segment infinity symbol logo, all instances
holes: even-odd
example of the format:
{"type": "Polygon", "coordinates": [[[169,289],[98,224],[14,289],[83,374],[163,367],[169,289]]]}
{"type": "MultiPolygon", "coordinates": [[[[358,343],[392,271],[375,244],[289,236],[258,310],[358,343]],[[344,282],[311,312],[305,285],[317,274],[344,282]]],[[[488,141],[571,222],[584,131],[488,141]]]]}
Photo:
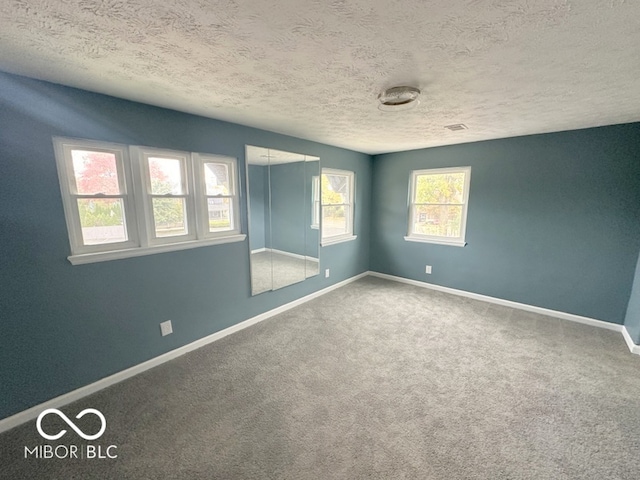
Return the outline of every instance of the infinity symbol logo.
{"type": "Polygon", "coordinates": [[[50,440],[57,440],[67,433],[67,430],[62,430],[58,433],[54,435],[46,434],[42,429],[41,423],[44,417],[49,414],[56,414],[63,420],[81,437],[86,440],[94,440],[100,437],[104,432],[106,428],[106,420],[103,414],[98,410],[91,408],[86,409],[80,412],[75,418],[78,419],[89,413],[96,415],[101,421],[101,427],[98,433],[93,435],[87,435],[78,428],[64,413],[57,409],[53,408],[50,408],[45,410],[38,416],[36,424],[38,431],[43,438],[50,440]]]}

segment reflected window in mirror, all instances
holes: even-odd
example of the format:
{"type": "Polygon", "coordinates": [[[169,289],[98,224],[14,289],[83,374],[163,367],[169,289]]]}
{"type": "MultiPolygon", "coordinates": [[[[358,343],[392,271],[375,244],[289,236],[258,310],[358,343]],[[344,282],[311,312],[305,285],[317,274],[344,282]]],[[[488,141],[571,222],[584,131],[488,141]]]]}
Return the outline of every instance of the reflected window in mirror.
{"type": "Polygon", "coordinates": [[[248,198],[249,239],[251,274],[251,290],[253,295],[285,287],[317,275],[319,271],[319,213],[314,213],[320,204],[320,170],[318,157],[255,146],[246,146],[248,198]],[[314,193],[314,180],[317,185],[314,193]]]}
{"type": "Polygon", "coordinates": [[[354,201],[355,175],[352,171],[322,168],[321,182],[321,198],[322,246],[355,239],[354,230],[354,201]]]}

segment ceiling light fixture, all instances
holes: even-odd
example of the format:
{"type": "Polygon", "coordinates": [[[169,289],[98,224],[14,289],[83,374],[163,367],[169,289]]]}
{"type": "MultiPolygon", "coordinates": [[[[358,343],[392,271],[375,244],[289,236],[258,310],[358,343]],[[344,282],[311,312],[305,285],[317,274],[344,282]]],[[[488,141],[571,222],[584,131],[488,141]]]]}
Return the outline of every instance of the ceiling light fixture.
{"type": "Polygon", "coordinates": [[[388,89],[378,95],[379,104],[378,109],[385,112],[409,110],[415,107],[420,103],[417,97],[421,94],[420,90],[414,87],[404,86],[396,86],[388,89]]]}

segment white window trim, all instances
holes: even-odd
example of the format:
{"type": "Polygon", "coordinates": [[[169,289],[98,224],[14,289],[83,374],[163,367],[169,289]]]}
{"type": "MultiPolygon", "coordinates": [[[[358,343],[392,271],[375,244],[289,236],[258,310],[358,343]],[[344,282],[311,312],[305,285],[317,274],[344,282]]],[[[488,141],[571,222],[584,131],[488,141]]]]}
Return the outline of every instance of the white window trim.
{"type": "Polygon", "coordinates": [[[109,251],[87,254],[72,255],[67,258],[72,265],[77,265],[115,260],[155,254],[196,248],[229,243],[241,242],[245,240],[247,234],[239,234],[222,237],[212,238],[204,240],[200,240],[161,245],[109,251]]]}
{"type": "Polygon", "coordinates": [[[240,233],[240,197],[237,170],[237,159],[213,154],[195,154],[148,147],[130,146],[106,142],[60,137],[53,137],[53,141],[64,210],[71,250],[71,255],[66,258],[74,265],[107,261],[214,245],[245,241],[247,235],[240,233]],[[75,192],[75,182],[70,151],[74,149],[84,149],[114,153],[118,161],[118,174],[122,176],[124,215],[129,241],[123,242],[84,246],[75,192]],[[153,220],[151,213],[143,152],[161,156],[181,155],[185,158],[184,169],[184,181],[187,186],[188,234],[174,237],[153,238],[153,220]],[[200,180],[193,170],[195,166],[212,161],[230,164],[230,180],[233,189],[232,214],[232,230],[220,232],[204,232],[203,219],[208,219],[206,208],[206,197],[200,198],[204,188],[196,185],[200,180]]]}
{"type": "Polygon", "coordinates": [[[409,184],[408,211],[408,234],[404,237],[405,241],[428,243],[460,247],[466,246],[466,230],[471,169],[470,165],[463,167],[456,167],[416,170],[412,171],[409,184]],[[417,234],[412,232],[414,221],[413,215],[414,213],[414,207],[415,190],[417,177],[421,175],[455,173],[460,173],[465,172],[465,179],[462,205],[461,232],[460,237],[449,237],[417,234]]]}
{"type": "Polygon", "coordinates": [[[316,229],[320,229],[321,204],[320,197],[320,175],[313,175],[312,178],[312,199],[311,203],[312,207],[312,222],[309,228],[316,229]]]}
{"type": "Polygon", "coordinates": [[[417,236],[405,236],[404,238],[406,241],[423,243],[427,243],[444,245],[460,247],[464,247],[468,244],[464,241],[454,241],[456,240],[448,241],[445,240],[441,237],[435,237],[421,238],[417,236]]]}
{"type": "MultiPolygon", "coordinates": [[[[83,255],[96,254],[108,251],[133,248],[139,246],[139,238],[137,234],[135,200],[128,149],[127,145],[78,139],[54,137],[54,148],[66,222],[72,253],[83,255]],[[114,153],[116,157],[120,186],[124,191],[122,195],[123,201],[123,212],[128,239],[127,241],[92,245],[84,245],[79,213],[76,199],[80,196],[76,192],[75,178],[70,151],[77,149],[114,153]]],[[[93,198],[105,198],[96,194],[93,198]]],[[[90,198],[91,194],[83,197],[90,198]]]]}
{"type": "Polygon", "coordinates": [[[321,245],[321,247],[324,247],[336,244],[341,243],[352,241],[357,239],[357,235],[345,235],[341,236],[329,237],[326,239],[322,240],[321,245]]]}
{"type": "MultiPolygon", "coordinates": [[[[349,179],[349,203],[344,205],[348,205],[350,212],[347,227],[349,233],[330,236],[324,236],[321,224],[321,245],[322,247],[336,244],[355,240],[358,236],[354,234],[354,224],[355,206],[354,202],[355,196],[355,172],[347,170],[334,169],[330,168],[322,168],[321,173],[321,177],[324,175],[338,175],[347,176],[349,179]]],[[[320,222],[323,223],[323,207],[325,206],[322,202],[322,193],[320,193],[320,222]]],[[[320,188],[322,185],[320,182],[320,188]]],[[[322,192],[322,188],[319,191],[322,192]]]]}
{"type": "Polygon", "coordinates": [[[213,239],[226,237],[240,234],[240,221],[239,217],[240,207],[237,177],[236,158],[224,156],[208,154],[192,153],[194,168],[194,180],[196,184],[197,201],[196,212],[199,238],[213,239]],[[230,193],[226,195],[211,196],[206,194],[205,176],[203,171],[205,163],[216,163],[228,165],[230,193]],[[214,232],[210,232],[208,227],[209,223],[208,203],[207,198],[230,198],[231,220],[231,228],[227,230],[214,232]],[[196,170],[200,173],[195,175],[196,170]]]}
{"type": "Polygon", "coordinates": [[[145,220],[141,237],[141,246],[146,247],[184,242],[197,240],[197,223],[195,211],[195,192],[191,157],[189,152],[178,151],[140,146],[131,146],[130,151],[134,172],[139,172],[139,181],[135,181],[135,185],[143,188],[136,197],[142,201],[137,202],[138,217],[145,220]],[[152,199],[159,196],[151,194],[151,189],[148,158],[150,157],[177,159],[181,160],[181,169],[184,194],[180,195],[168,195],[167,198],[185,198],[185,206],[187,234],[182,235],[160,237],[156,236],[155,230],[152,199]]]}

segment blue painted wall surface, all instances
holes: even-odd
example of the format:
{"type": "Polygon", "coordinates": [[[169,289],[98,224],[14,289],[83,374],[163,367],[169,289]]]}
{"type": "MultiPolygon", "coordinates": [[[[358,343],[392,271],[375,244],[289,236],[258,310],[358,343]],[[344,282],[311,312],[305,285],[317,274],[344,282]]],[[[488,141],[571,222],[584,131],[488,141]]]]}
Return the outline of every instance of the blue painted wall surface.
{"type": "Polygon", "coordinates": [[[271,205],[272,248],[278,250],[299,255],[305,255],[305,234],[308,221],[305,212],[306,199],[305,176],[305,162],[295,162],[291,163],[271,165],[269,168],[271,205]]]}
{"type": "Polygon", "coordinates": [[[369,229],[371,156],[268,132],[0,73],[0,299],[0,419],[149,359],[369,269],[369,229]],[[319,156],[324,166],[353,169],[362,180],[357,196],[359,240],[321,249],[321,268],[331,268],[331,279],[318,276],[289,287],[251,298],[249,276],[249,249],[247,241],[73,267],[66,258],[70,254],[51,137],[54,135],[234,156],[240,161],[242,229],[247,232],[245,163],[244,156],[245,143],[319,156]],[[159,322],[172,319],[175,334],[161,338],[159,322]]]}
{"type": "Polygon", "coordinates": [[[374,156],[371,270],[621,324],[624,320],[640,245],[640,123],[458,145],[374,156]],[[472,166],[467,231],[467,246],[463,248],[405,241],[407,226],[408,181],[411,170],[466,165],[472,166]],[[425,275],[425,264],[433,265],[433,275],[425,275]]]}
{"type": "Polygon", "coordinates": [[[638,258],[640,247],[640,123],[452,146],[374,157],[299,139],[0,73],[0,330],[0,419],[186,344],[369,269],[618,323],[624,322],[636,341],[640,340],[638,258]],[[301,283],[254,297],[250,296],[248,241],[79,266],[68,263],[69,247],[51,139],[55,135],[233,156],[240,161],[242,232],[247,231],[244,149],[246,143],[320,156],[322,166],[351,170],[356,173],[355,228],[357,240],[320,248],[320,269],[331,268],[331,279],[320,275],[301,283]],[[472,165],[467,247],[461,248],[406,242],[408,180],[411,169],[472,165]],[[158,323],[171,318],[175,334],[161,338],[158,323]],[[426,263],[435,267],[432,276],[423,274],[426,263]]]}
{"type": "Polygon", "coordinates": [[[625,326],[635,344],[640,345],[640,258],[638,258],[632,290],[628,305],[625,321],[625,326]]]}
{"type": "Polygon", "coordinates": [[[250,240],[251,251],[265,248],[269,243],[267,240],[267,229],[266,225],[268,220],[269,206],[268,196],[267,167],[258,165],[249,165],[248,168],[249,173],[248,178],[248,183],[250,218],[250,240]]]}

